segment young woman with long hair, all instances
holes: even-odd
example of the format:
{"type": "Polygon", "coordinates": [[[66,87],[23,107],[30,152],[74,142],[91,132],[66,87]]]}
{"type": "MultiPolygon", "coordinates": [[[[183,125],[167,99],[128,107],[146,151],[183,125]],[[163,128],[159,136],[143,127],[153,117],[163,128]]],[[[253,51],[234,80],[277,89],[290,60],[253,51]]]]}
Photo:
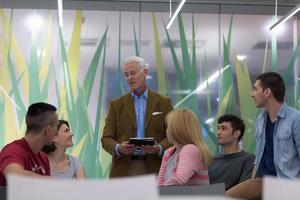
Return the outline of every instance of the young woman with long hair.
{"type": "Polygon", "coordinates": [[[166,132],[168,140],[173,146],[165,151],[158,177],[158,185],[194,185],[209,184],[208,169],[208,165],[211,161],[212,157],[209,149],[202,137],[201,130],[196,115],[191,111],[187,109],[178,109],[172,111],[166,116],[167,130],[166,132]]]}

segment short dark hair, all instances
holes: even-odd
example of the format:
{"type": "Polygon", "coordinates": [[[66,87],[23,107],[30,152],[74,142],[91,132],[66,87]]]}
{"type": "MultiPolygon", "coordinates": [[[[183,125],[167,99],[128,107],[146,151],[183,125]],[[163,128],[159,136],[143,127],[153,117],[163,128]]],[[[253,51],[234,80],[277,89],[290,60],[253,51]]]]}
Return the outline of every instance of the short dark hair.
{"type": "MultiPolygon", "coordinates": [[[[48,154],[55,151],[57,147],[56,146],[53,142],[51,144],[47,144],[43,146],[42,151],[48,154]]],[[[59,130],[59,128],[63,125],[61,124],[65,124],[70,128],[68,121],[60,119],[58,125],[57,130],[59,130]]]]}
{"type": "Polygon", "coordinates": [[[69,127],[67,128],[70,128],[69,122],[65,120],[61,119],[60,118],[57,129],[58,131],[60,127],[64,124],[65,124],[69,127]]]}
{"type": "Polygon", "coordinates": [[[241,134],[240,135],[238,139],[238,141],[240,141],[244,134],[245,130],[245,125],[242,119],[237,116],[230,114],[225,115],[221,116],[218,120],[218,124],[220,124],[224,122],[229,122],[231,125],[233,129],[233,131],[239,130],[241,134]]]}
{"type": "Polygon", "coordinates": [[[45,126],[49,125],[53,125],[54,121],[53,117],[55,112],[57,111],[57,108],[54,106],[53,105],[41,102],[40,102],[30,105],[26,114],[26,126],[27,124],[26,134],[31,131],[38,132],[42,130],[45,126]]]}
{"type": "Polygon", "coordinates": [[[275,99],[280,102],[284,102],[285,92],[285,86],[283,78],[277,73],[275,72],[267,72],[260,75],[256,78],[256,80],[260,80],[261,84],[261,86],[263,89],[264,90],[268,88],[270,88],[275,99]]]}

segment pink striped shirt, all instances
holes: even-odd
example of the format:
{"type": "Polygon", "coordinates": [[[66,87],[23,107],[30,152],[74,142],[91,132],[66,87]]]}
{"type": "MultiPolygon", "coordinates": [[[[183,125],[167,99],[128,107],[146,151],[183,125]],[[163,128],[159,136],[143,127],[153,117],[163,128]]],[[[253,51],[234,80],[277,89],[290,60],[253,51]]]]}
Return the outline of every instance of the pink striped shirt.
{"type": "Polygon", "coordinates": [[[169,148],[164,154],[159,172],[157,181],[158,185],[205,185],[209,184],[208,167],[203,164],[201,153],[200,153],[198,147],[193,144],[184,145],[178,153],[176,158],[176,165],[173,170],[170,179],[165,180],[165,174],[167,171],[168,162],[177,148],[173,147],[169,148]]]}

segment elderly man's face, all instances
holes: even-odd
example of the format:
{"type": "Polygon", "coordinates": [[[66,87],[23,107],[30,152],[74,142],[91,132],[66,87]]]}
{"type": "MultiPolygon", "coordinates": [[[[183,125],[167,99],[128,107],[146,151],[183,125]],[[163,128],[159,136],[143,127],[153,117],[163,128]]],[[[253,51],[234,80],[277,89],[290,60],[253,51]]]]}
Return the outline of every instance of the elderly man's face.
{"type": "Polygon", "coordinates": [[[134,61],[129,63],[124,66],[124,74],[127,82],[132,92],[139,96],[140,95],[145,91],[147,87],[146,80],[146,76],[148,72],[147,68],[141,68],[137,62],[134,61]]]}

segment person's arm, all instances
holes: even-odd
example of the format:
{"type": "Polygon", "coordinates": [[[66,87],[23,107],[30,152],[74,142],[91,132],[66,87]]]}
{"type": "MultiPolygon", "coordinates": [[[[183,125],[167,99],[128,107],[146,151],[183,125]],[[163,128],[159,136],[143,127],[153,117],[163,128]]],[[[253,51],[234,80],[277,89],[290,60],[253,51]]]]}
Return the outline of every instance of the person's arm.
{"type": "Polygon", "coordinates": [[[111,102],[109,106],[109,110],[107,116],[105,120],[105,123],[101,140],[102,145],[105,150],[112,155],[115,155],[115,148],[118,143],[116,133],[116,112],[113,105],[113,102],[111,102]]]}
{"type": "Polygon", "coordinates": [[[253,157],[252,157],[247,160],[246,161],[243,166],[239,182],[240,183],[248,179],[252,178],[253,174],[252,176],[254,166],[253,161],[254,163],[253,157]]]}
{"type": "MultiPolygon", "coordinates": [[[[160,147],[161,146],[163,151],[161,152],[160,151],[162,157],[163,154],[163,152],[164,151],[169,148],[170,146],[171,148],[171,144],[168,141],[166,136],[166,132],[167,126],[165,122],[165,127],[163,135],[164,133],[165,137],[165,138],[159,142],[160,147]]],[[[167,96],[164,107],[166,108],[164,112],[165,114],[165,116],[171,111],[173,110],[173,105],[172,107],[171,99],[168,97],[167,96]]]]}
{"type": "Polygon", "coordinates": [[[83,166],[81,166],[77,172],[76,170],[75,178],[78,179],[86,179],[85,171],[83,166]]]}
{"type": "Polygon", "coordinates": [[[117,140],[117,132],[116,127],[117,127],[115,106],[113,102],[111,102],[109,108],[109,110],[107,116],[105,120],[105,125],[103,130],[103,134],[101,140],[102,145],[105,150],[113,156],[119,157],[123,155],[121,154],[127,155],[131,155],[135,148],[136,147],[132,144],[128,144],[128,141],[123,141],[125,142],[119,143],[117,140]]]}
{"type": "Polygon", "coordinates": [[[172,174],[171,180],[166,184],[171,185],[184,185],[188,183],[188,182],[195,173],[196,172],[202,168],[200,167],[204,164],[201,158],[201,155],[198,149],[195,145],[185,145],[182,149],[179,155],[179,159],[177,164],[177,168],[176,172],[172,174]]]}
{"type": "Polygon", "coordinates": [[[160,185],[164,185],[164,176],[166,172],[166,165],[168,158],[168,156],[166,152],[163,156],[162,161],[159,172],[157,178],[157,184],[160,185]]]}
{"type": "Polygon", "coordinates": [[[4,168],[3,173],[6,178],[8,174],[16,174],[26,176],[42,177],[46,177],[35,173],[31,171],[25,170],[23,166],[17,163],[12,163],[8,165],[4,168]]]}
{"type": "Polygon", "coordinates": [[[252,172],[251,179],[254,179],[256,174],[256,168],[255,170],[256,165],[254,164],[252,172]]]}
{"type": "MultiPolygon", "coordinates": [[[[29,159],[27,153],[20,145],[12,144],[3,148],[1,151],[0,171],[1,171],[6,178],[8,174],[16,174],[25,176],[44,177],[44,176],[35,173],[29,170],[26,170],[24,166],[25,166],[26,161],[29,159]]],[[[47,161],[48,163],[48,158],[47,161]]]]}
{"type": "Polygon", "coordinates": [[[300,116],[298,115],[296,119],[293,124],[294,124],[294,126],[292,132],[292,136],[294,140],[295,145],[295,149],[296,149],[298,154],[298,158],[300,158],[300,133],[299,135],[300,131],[300,116]]]}

